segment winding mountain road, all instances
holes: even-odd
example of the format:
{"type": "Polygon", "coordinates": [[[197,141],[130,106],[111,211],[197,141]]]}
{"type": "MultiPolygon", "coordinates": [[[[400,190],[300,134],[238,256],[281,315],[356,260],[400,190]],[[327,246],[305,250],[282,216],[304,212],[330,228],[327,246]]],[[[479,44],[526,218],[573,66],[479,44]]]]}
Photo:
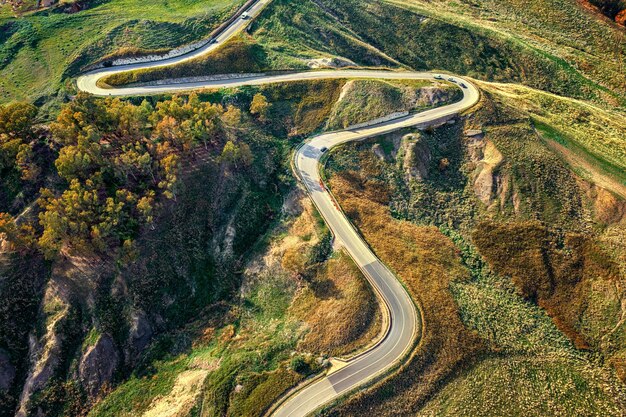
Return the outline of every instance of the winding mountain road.
{"type": "MultiPolygon", "coordinates": [[[[314,379],[284,396],[271,411],[271,415],[277,417],[302,417],[377,378],[401,362],[408,354],[419,338],[421,330],[420,316],[414,303],[402,285],[393,274],[374,254],[337,205],[329,191],[322,183],[319,170],[324,147],[328,149],[347,142],[364,139],[398,130],[403,128],[438,123],[478,103],[480,94],[477,88],[470,82],[459,77],[452,77],[457,84],[464,83],[463,98],[452,104],[363,128],[351,129],[322,134],[309,139],[298,149],[294,156],[295,171],[336,239],[350,255],[371,284],[382,302],[386,328],[380,340],[364,352],[338,366],[334,366],[325,374],[314,379]]],[[[217,36],[218,43],[210,44],[191,53],[161,61],[133,64],[91,71],[79,77],[77,83],[79,89],[100,96],[127,96],[186,91],[204,88],[219,88],[295,81],[345,78],[360,79],[433,80],[434,74],[426,72],[397,72],[378,70],[327,70],[271,75],[257,74],[242,78],[185,83],[176,82],[147,86],[137,86],[109,89],[99,87],[97,81],[110,74],[138,69],[178,64],[208,53],[245,28],[249,21],[239,18],[217,36]]],[[[260,0],[247,10],[252,20],[270,0],[260,0]]]]}

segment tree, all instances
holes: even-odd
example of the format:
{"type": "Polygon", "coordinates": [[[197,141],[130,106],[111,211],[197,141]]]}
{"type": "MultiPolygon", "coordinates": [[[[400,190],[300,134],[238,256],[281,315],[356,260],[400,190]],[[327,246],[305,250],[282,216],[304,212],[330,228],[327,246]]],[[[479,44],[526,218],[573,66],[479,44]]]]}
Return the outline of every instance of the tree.
{"type": "Polygon", "coordinates": [[[83,183],[75,179],[70,182],[69,189],[65,190],[61,195],[57,196],[51,191],[47,189],[42,190],[39,204],[42,209],[39,217],[43,232],[39,240],[40,247],[48,260],[55,257],[62,248],[66,248],[76,253],[86,254],[94,252],[104,253],[112,247],[119,246],[123,240],[131,239],[136,232],[139,221],[138,215],[134,211],[138,204],[137,197],[133,192],[123,188],[117,189],[112,196],[105,196],[105,185],[102,181],[96,182],[89,179],[83,183]]]}
{"type": "Polygon", "coordinates": [[[20,138],[16,138],[3,133],[4,134],[0,134],[0,172],[5,172],[14,168],[16,164],[16,157],[19,152],[22,141],[20,138]]]}
{"type": "Polygon", "coordinates": [[[235,165],[238,158],[238,153],[239,151],[236,145],[232,141],[228,141],[225,145],[222,151],[221,157],[221,161],[230,164],[235,165]]]}
{"type": "Polygon", "coordinates": [[[30,135],[32,126],[37,113],[37,108],[31,104],[25,103],[15,103],[5,106],[0,106],[0,134],[5,134],[14,137],[27,137],[30,135]]]}
{"type": "Polygon", "coordinates": [[[233,126],[237,126],[241,124],[242,114],[240,109],[234,106],[229,105],[226,111],[222,116],[222,120],[228,125],[233,126]]]}
{"type": "Polygon", "coordinates": [[[36,164],[33,150],[31,145],[27,144],[23,144],[19,146],[19,150],[16,156],[16,163],[21,173],[22,180],[31,182],[35,182],[41,173],[41,168],[36,164]]]}
{"type": "Polygon", "coordinates": [[[250,113],[257,116],[261,122],[266,122],[271,106],[266,97],[260,93],[256,93],[253,98],[250,107],[250,113]]]}
{"type": "Polygon", "coordinates": [[[159,184],[159,188],[163,189],[166,197],[170,199],[176,200],[176,190],[178,183],[178,173],[180,165],[179,157],[175,154],[169,154],[160,161],[164,179],[159,184]]]}
{"type": "Polygon", "coordinates": [[[308,374],[310,371],[310,366],[302,356],[298,355],[296,355],[291,359],[290,366],[292,370],[300,374],[308,374]]]}
{"type": "Polygon", "coordinates": [[[154,191],[150,190],[137,202],[137,209],[147,224],[152,223],[153,219],[154,206],[155,202],[155,195],[154,191]]]}
{"type": "Polygon", "coordinates": [[[76,97],[72,102],[62,108],[55,122],[51,123],[50,127],[54,139],[59,143],[63,145],[75,145],[82,138],[101,138],[103,133],[115,130],[117,123],[115,116],[115,112],[111,112],[108,107],[113,102],[110,100],[102,100],[81,92],[76,97]]]}
{"type": "Polygon", "coordinates": [[[11,250],[22,250],[30,248],[33,241],[33,234],[34,232],[31,227],[27,225],[19,226],[16,223],[14,218],[9,213],[0,213],[0,243],[8,244],[11,250]]]}
{"type": "Polygon", "coordinates": [[[129,176],[136,183],[140,184],[144,179],[150,177],[154,184],[155,180],[153,169],[153,159],[150,154],[139,141],[134,144],[123,146],[122,151],[114,160],[113,169],[117,177],[125,184],[129,184],[129,176]]]}
{"type": "Polygon", "coordinates": [[[223,162],[236,168],[240,165],[247,167],[251,165],[253,161],[253,156],[249,146],[245,143],[238,145],[233,142],[229,140],[225,145],[222,152],[220,159],[223,162]]]}

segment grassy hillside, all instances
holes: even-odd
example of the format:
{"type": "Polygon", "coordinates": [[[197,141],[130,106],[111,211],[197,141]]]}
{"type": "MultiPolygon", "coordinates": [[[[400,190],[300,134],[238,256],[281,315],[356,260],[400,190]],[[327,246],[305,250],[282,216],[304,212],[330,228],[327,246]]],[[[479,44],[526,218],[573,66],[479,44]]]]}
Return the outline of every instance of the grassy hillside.
{"type": "MultiPolygon", "coordinates": [[[[393,235],[406,242],[411,234],[411,227],[434,225],[457,247],[462,274],[447,286],[454,300],[447,318],[459,316],[464,327],[446,325],[448,339],[457,340],[469,330],[480,341],[480,350],[446,347],[443,353],[430,356],[440,348],[418,349],[406,368],[368,393],[362,393],[326,414],[331,415],[361,415],[366,410],[377,415],[416,414],[421,415],[501,415],[496,399],[507,397],[507,413],[514,415],[561,415],[584,414],[621,415],[626,399],[622,382],[625,375],[623,340],[626,330],[622,319],[625,245],[618,243],[624,234],[626,202],[596,183],[598,176],[578,174],[580,168],[554,151],[545,138],[535,130],[539,118],[550,123],[552,135],[566,135],[574,144],[588,139],[583,121],[577,131],[576,113],[586,108],[587,124],[609,129],[588,145],[607,166],[609,159],[620,165],[625,160],[609,144],[623,139],[626,130],[618,120],[608,123],[599,122],[614,117],[610,111],[520,87],[509,89],[499,84],[481,83],[484,94],[480,107],[453,124],[421,132],[402,132],[360,144],[347,145],[332,152],[328,167],[331,185],[341,204],[377,252],[406,281],[410,282],[395,265],[403,259],[420,259],[421,246],[393,243],[393,235]],[[466,129],[481,129],[485,137],[471,138],[463,135],[466,129]],[[392,217],[414,223],[397,231],[392,217]],[[406,254],[390,254],[400,247],[406,247],[406,254]],[[449,366],[452,353],[457,360],[455,368],[449,366]],[[389,219],[374,226],[377,218],[389,219]]],[[[417,297],[427,312],[433,296],[439,306],[448,304],[443,294],[422,290],[417,297]]],[[[607,169],[603,174],[619,185],[622,178],[607,169]]]]}
{"type": "Polygon", "coordinates": [[[333,252],[330,234],[304,194],[293,189],[294,181],[288,173],[289,151],[303,136],[323,129],[346,82],[341,80],[208,91],[198,95],[139,98],[134,100],[101,99],[82,94],[63,107],[55,122],[45,129],[35,124],[37,108],[26,104],[0,106],[0,148],[3,165],[2,189],[16,191],[3,195],[0,229],[3,239],[0,265],[7,276],[0,287],[1,294],[18,292],[1,310],[0,353],[16,376],[0,393],[1,415],[11,415],[16,407],[50,416],[158,415],[171,407],[188,412],[258,415],[286,388],[326,365],[328,356],[349,354],[370,343],[380,330],[380,314],[372,291],[347,255],[333,252]],[[29,339],[35,354],[28,356],[29,339]],[[34,267],[25,273],[25,263],[34,267]]]}
{"type": "Polygon", "coordinates": [[[369,80],[352,80],[345,84],[339,99],[335,105],[327,123],[327,127],[332,130],[346,128],[351,125],[365,122],[397,112],[414,112],[445,103],[454,102],[461,94],[461,90],[446,83],[434,84],[428,81],[406,82],[393,82],[369,80]]]}
{"type": "Polygon", "coordinates": [[[70,14],[61,6],[16,18],[6,13],[7,6],[0,7],[4,12],[0,17],[0,101],[23,100],[45,100],[46,96],[55,95],[67,76],[74,75],[84,66],[112,53],[134,54],[140,51],[163,51],[202,39],[223,21],[243,0],[214,0],[192,1],[186,0],[141,2],[136,0],[111,0],[102,2],[86,2],[92,7],[70,14]]]}
{"type": "MultiPolygon", "coordinates": [[[[574,0],[547,3],[538,1],[527,7],[525,2],[511,0],[504,2],[464,2],[378,1],[363,4],[347,0],[291,3],[285,0],[275,0],[252,25],[251,36],[246,36],[230,47],[240,49],[242,55],[253,46],[258,51],[255,69],[290,69],[306,67],[313,58],[333,56],[345,57],[360,65],[375,66],[408,67],[414,69],[442,69],[486,80],[521,83],[531,87],[577,98],[595,101],[606,106],[623,106],[626,99],[626,81],[623,70],[626,57],[624,31],[593,14],[574,0]]],[[[156,69],[112,77],[108,82],[114,85],[165,78],[214,73],[211,62],[221,59],[218,53],[213,57],[205,57],[172,70],[156,69]]]]}
{"type": "MultiPolygon", "coordinates": [[[[295,190],[289,167],[290,151],[306,136],[402,110],[418,110],[457,98],[447,87],[398,82],[331,80],[208,91],[192,95],[103,100],[75,93],[71,80],[84,66],[108,56],[160,51],[201,39],[242,1],[161,1],[112,0],[87,2],[87,9],[71,14],[64,6],[14,17],[5,8],[0,10],[0,101],[29,100],[44,108],[23,104],[0,107],[0,194],[1,273],[0,374],[15,373],[7,389],[0,390],[0,415],[12,415],[23,394],[22,410],[49,416],[159,416],[172,411],[185,415],[260,415],[284,390],[323,367],[328,356],[346,354],[367,345],[379,331],[380,317],[372,292],[348,256],[332,251],[330,234],[308,200],[295,190]],[[50,127],[34,124],[54,116],[50,127]]],[[[425,312],[425,337],[401,372],[326,413],[333,415],[502,415],[620,415],[626,406],[626,327],[623,316],[626,270],[625,31],[575,0],[431,0],[274,0],[250,29],[210,55],[179,66],[119,75],[106,81],[113,85],[190,75],[308,68],[316,58],[343,57],[338,63],[422,70],[441,69],[475,77],[482,93],[480,107],[444,126],[422,130],[412,129],[332,151],[327,171],[333,192],[379,256],[396,272],[425,312]],[[467,129],[481,130],[483,135],[467,137],[467,129]]]]}
{"type": "Polygon", "coordinates": [[[461,22],[464,27],[504,39],[508,39],[527,48],[540,50],[543,55],[549,57],[570,73],[572,78],[578,73],[591,80],[609,88],[623,96],[626,86],[626,80],[623,76],[626,50],[624,40],[626,34],[623,29],[609,23],[588,10],[582,3],[574,0],[561,1],[557,0],[539,1],[507,0],[503,1],[491,0],[450,2],[442,1],[427,2],[416,0],[393,0],[393,4],[400,4],[430,13],[434,13],[449,21],[461,22]]]}
{"type": "Polygon", "coordinates": [[[539,361],[524,357],[507,359],[495,357],[485,360],[470,372],[463,373],[438,393],[416,416],[473,416],[477,415],[488,416],[514,415],[537,416],[560,416],[583,415],[595,411],[602,415],[611,415],[618,416],[622,412],[621,405],[611,397],[615,394],[604,389],[607,383],[606,379],[583,364],[573,363],[558,357],[539,361]],[[504,395],[508,398],[516,398],[512,401],[501,401],[504,395]],[[546,384],[550,386],[550,390],[545,389],[546,384]]]}

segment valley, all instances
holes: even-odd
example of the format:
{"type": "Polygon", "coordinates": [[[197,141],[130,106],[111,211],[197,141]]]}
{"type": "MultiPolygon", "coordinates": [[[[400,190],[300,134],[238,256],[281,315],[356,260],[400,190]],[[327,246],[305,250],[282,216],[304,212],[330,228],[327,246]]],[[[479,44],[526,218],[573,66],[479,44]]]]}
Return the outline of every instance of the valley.
{"type": "Polygon", "coordinates": [[[622,415],[626,408],[624,328],[626,242],[624,85],[625,33],[613,6],[580,2],[403,1],[286,1],[230,2],[154,3],[147,9],[128,0],[57,4],[40,10],[2,10],[0,137],[2,179],[0,190],[0,295],[8,301],[0,311],[0,415],[102,416],[417,415],[622,415]],[[51,27],[74,41],[58,49],[51,27]],[[36,61],[49,74],[31,72],[36,61]],[[32,60],[40,52],[49,60],[32,60]]]}

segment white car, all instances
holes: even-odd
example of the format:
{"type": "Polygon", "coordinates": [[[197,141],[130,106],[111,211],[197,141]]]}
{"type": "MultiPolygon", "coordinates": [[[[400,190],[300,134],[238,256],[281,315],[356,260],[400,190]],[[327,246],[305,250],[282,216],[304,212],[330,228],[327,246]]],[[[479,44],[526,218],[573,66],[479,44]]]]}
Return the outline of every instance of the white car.
{"type": "Polygon", "coordinates": [[[442,80],[445,78],[441,75],[439,74],[435,74],[437,75],[434,75],[434,79],[438,80],[442,80]]]}
{"type": "Polygon", "coordinates": [[[244,20],[246,20],[250,18],[250,14],[249,16],[248,12],[244,12],[241,14],[241,18],[244,20]]]}

